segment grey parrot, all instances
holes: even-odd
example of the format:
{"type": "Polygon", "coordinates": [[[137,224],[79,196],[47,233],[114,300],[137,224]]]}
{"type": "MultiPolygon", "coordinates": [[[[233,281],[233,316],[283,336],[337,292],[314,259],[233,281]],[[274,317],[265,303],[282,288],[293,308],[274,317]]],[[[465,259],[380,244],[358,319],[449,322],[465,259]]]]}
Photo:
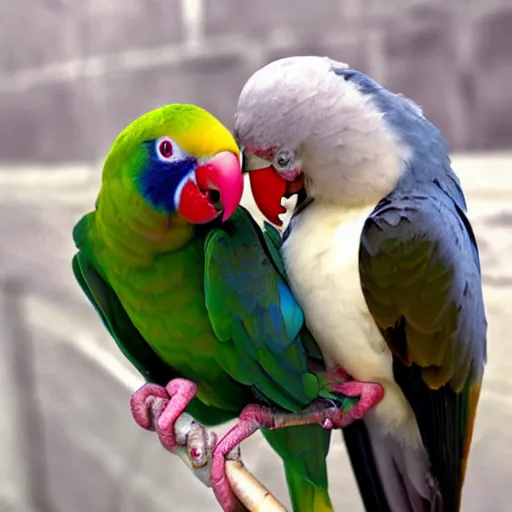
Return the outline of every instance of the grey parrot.
{"type": "Polygon", "coordinates": [[[478,249],[460,183],[451,166],[446,144],[440,131],[425,117],[420,107],[404,95],[392,93],[363,73],[326,57],[307,56],[279,59],[256,71],[245,84],[238,102],[234,128],[235,137],[243,149],[245,169],[249,174],[253,195],[260,210],[272,223],[281,224],[282,198],[297,194],[297,205],[283,237],[281,252],[293,292],[304,311],[307,326],[317,341],[327,365],[342,367],[358,381],[382,384],[385,398],[363,418],[342,432],[367,512],[458,511],[486,359],[486,323],[478,249]]]}

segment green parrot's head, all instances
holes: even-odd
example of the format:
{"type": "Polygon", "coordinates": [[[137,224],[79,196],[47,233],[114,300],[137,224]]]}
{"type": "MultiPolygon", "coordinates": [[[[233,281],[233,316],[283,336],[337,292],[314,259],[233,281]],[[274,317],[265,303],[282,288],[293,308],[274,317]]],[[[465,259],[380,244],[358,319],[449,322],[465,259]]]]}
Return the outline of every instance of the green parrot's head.
{"type": "Polygon", "coordinates": [[[171,104],[147,113],[130,124],[117,137],[107,157],[103,172],[103,186],[119,192],[121,197],[129,199],[131,208],[142,206],[166,217],[176,215],[191,224],[204,224],[212,221],[222,214],[223,221],[229,218],[237,208],[242,196],[244,183],[241,168],[241,155],[236,142],[227,128],[208,112],[194,105],[171,104]]]}

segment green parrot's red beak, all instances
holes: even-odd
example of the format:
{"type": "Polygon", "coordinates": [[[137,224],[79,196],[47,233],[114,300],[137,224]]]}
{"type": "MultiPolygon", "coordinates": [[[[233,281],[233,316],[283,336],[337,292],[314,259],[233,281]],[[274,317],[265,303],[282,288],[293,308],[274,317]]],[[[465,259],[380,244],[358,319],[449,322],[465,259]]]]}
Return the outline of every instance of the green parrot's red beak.
{"type": "Polygon", "coordinates": [[[239,156],[231,152],[224,151],[217,154],[204,163],[198,166],[195,171],[195,181],[188,178],[182,189],[179,202],[178,213],[189,222],[195,224],[204,224],[212,221],[222,213],[222,220],[226,221],[236,210],[242,198],[244,183],[239,156]]]}
{"type": "Polygon", "coordinates": [[[304,177],[301,172],[295,179],[289,181],[283,178],[281,174],[277,172],[273,166],[263,168],[249,171],[250,184],[253,196],[256,203],[261,212],[269,221],[278,226],[282,226],[282,221],[278,215],[285,213],[286,209],[281,204],[282,199],[289,197],[296,193],[304,187],[304,177]]]}

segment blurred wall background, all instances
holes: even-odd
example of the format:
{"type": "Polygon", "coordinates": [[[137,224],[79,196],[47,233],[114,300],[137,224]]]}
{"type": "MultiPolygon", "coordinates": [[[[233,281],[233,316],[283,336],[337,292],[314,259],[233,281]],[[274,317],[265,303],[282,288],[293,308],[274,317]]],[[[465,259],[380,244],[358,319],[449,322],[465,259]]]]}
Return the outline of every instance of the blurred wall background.
{"type": "Polygon", "coordinates": [[[79,2],[60,0],[24,0],[3,3],[0,64],[2,73],[0,89],[0,115],[2,130],[0,153],[4,161],[47,163],[90,160],[103,157],[113,138],[124,125],[143,112],[172,101],[198,102],[230,124],[239,91],[251,72],[272,59],[293,54],[328,54],[363,70],[388,87],[412,96],[447,136],[453,150],[486,150],[507,148],[512,138],[512,70],[510,64],[512,48],[512,3],[508,0],[338,0],[255,0],[86,0],[79,2]]]}
{"type": "MultiPolygon", "coordinates": [[[[392,90],[410,95],[445,134],[454,153],[454,165],[463,181],[481,250],[489,324],[489,361],[465,492],[464,511],[509,510],[512,451],[510,384],[512,353],[509,344],[508,306],[512,298],[512,276],[509,266],[512,244],[512,0],[175,0],[19,0],[0,4],[0,410],[0,512],[103,512],[216,510],[211,493],[188,473],[180,461],[165,453],[151,434],[136,429],[128,410],[128,395],[142,382],[118,351],[76,285],[70,269],[73,247],[70,230],[80,216],[92,208],[100,177],[101,162],[115,135],[129,122],[146,111],[171,102],[193,102],[207,108],[230,126],[240,88],[255,69],[278,57],[300,54],[328,55],[369,73],[392,90]]],[[[332,492],[337,508],[356,512],[362,509],[339,435],[335,433],[330,464],[332,492]]],[[[278,461],[257,435],[243,446],[244,462],[287,504],[284,482],[278,461]]]]}

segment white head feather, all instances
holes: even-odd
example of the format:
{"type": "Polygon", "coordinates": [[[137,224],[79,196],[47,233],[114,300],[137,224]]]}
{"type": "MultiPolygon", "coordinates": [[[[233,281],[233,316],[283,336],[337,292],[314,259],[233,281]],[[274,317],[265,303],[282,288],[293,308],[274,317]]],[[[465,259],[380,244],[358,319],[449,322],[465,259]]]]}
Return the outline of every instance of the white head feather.
{"type": "MultiPolygon", "coordinates": [[[[235,134],[240,144],[265,149],[277,147],[296,151],[299,165],[305,176],[308,195],[318,200],[352,206],[375,203],[394,189],[399,178],[408,155],[407,149],[394,135],[370,95],[362,93],[354,82],[344,80],[333,72],[333,68],[349,67],[326,57],[310,56],[302,56],[279,59],[261,68],[251,76],[241,92],[235,117],[235,134]]],[[[250,170],[251,155],[246,153],[247,162],[250,170]]]]}

